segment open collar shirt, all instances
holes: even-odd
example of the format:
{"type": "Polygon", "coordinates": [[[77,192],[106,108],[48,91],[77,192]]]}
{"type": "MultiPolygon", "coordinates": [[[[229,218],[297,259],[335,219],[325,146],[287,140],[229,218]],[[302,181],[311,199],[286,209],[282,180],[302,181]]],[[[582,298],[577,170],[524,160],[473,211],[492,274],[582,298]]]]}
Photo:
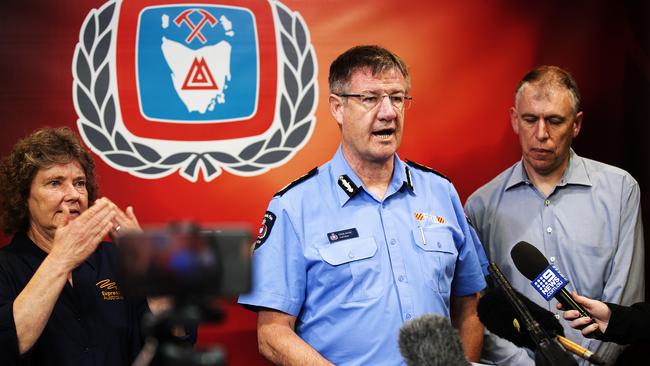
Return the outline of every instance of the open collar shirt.
{"type": "MultiPolygon", "coordinates": [[[[559,183],[547,198],[537,190],[527,176],[522,161],[513,165],[469,197],[465,209],[476,230],[490,260],[496,263],[516,289],[551,312],[558,313],[555,300],[547,302],[515,267],[510,254],[511,248],[520,241],[525,241],[535,246],[569,279],[568,290],[575,290],[581,295],[604,301],[628,305],[642,300],[644,296],[644,247],[638,183],[627,172],[615,167],[581,157],[571,150],[569,164],[559,183]]],[[[612,360],[621,352],[618,346],[584,338],[558,314],[568,338],[612,360]]],[[[533,359],[523,350],[508,342],[496,339],[494,361],[506,364],[534,364],[533,359]]],[[[489,348],[493,339],[486,339],[485,347],[489,348]]]]}

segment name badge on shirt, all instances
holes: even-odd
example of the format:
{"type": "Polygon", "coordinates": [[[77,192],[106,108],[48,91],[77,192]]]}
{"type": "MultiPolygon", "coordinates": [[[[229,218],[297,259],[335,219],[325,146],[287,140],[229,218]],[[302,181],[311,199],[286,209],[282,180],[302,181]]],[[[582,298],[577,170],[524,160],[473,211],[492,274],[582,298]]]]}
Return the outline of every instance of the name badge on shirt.
{"type": "Polygon", "coordinates": [[[328,233],[327,236],[330,243],[332,243],[343,240],[360,237],[359,236],[359,235],[356,228],[349,228],[351,229],[347,229],[335,232],[328,233]]]}

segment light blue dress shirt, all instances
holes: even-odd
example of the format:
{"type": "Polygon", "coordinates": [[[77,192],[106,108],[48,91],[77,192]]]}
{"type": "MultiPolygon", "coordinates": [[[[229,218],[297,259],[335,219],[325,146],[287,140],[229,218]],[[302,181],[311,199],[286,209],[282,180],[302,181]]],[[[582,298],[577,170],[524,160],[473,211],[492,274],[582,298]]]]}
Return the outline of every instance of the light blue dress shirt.
{"type": "MultiPolygon", "coordinates": [[[[469,197],[465,207],[468,216],[473,223],[491,261],[495,262],[516,289],[541,306],[559,315],[555,300],[548,302],[531,286],[530,281],[519,272],[512,261],[510,251],[515,244],[523,240],[535,246],[569,279],[568,291],[576,290],[579,294],[603,301],[627,305],[644,300],[644,247],[638,183],[627,172],[615,167],[578,156],[572,149],[568,168],[553,192],[547,198],[529,181],[521,160],[506,170],[469,197]]],[[[534,365],[531,353],[491,334],[484,341],[484,355],[488,355],[490,360],[505,365],[534,365]]],[[[585,338],[560,317],[567,337],[612,361],[620,354],[620,346],[585,338]]]]}
{"type": "Polygon", "coordinates": [[[399,365],[404,363],[398,349],[399,328],[405,321],[427,313],[436,313],[449,317],[449,297],[474,294],[484,288],[485,283],[475,248],[481,244],[474,242],[459,199],[451,183],[437,174],[408,166],[395,155],[393,176],[384,198],[380,199],[365,189],[361,181],[345,160],[340,146],[333,159],[318,169],[317,173],[275,197],[270,203],[260,238],[264,238],[253,254],[253,292],[239,297],[239,302],[249,306],[275,309],[297,317],[296,333],[326,358],[338,365],[399,365]]]}

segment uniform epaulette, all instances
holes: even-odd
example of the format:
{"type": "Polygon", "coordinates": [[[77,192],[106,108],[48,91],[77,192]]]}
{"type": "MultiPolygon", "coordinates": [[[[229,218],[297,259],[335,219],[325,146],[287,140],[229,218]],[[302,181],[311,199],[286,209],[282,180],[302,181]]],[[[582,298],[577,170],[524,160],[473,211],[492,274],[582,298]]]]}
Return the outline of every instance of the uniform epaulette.
{"type": "Polygon", "coordinates": [[[428,172],[433,173],[445,179],[450,182],[452,181],[447,177],[441,173],[431,168],[421,164],[414,162],[410,160],[407,160],[406,163],[410,166],[417,169],[428,172]]]}
{"type": "Polygon", "coordinates": [[[318,171],[318,167],[315,167],[306,174],[299,178],[293,181],[287,185],[282,189],[276,193],[275,192],[274,197],[278,197],[281,196],[287,192],[287,191],[296,186],[302,182],[316,175],[318,171]]]}

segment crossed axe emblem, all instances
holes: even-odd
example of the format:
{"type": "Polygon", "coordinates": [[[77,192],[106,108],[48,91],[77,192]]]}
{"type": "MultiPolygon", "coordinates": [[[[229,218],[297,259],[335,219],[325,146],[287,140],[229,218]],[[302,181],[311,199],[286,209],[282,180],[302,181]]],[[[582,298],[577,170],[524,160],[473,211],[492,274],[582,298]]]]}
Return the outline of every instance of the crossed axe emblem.
{"type": "Polygon", "coordinates": [[[217,19],[205,10],[201,9],[188,9],[184,11],[173,20],[175,24],[180,27],[184,23],[190,28],[191,32],[185,40],[189,44],[194,38],[198,38],[201,43],[206,43],[206,37],[200,32],[208,22],[212,28],[218,23],[217,19]],[[190,19],[190,15],[194,13],[198,13],[202,15],[202,18],[197,25],[190,19]]]}

